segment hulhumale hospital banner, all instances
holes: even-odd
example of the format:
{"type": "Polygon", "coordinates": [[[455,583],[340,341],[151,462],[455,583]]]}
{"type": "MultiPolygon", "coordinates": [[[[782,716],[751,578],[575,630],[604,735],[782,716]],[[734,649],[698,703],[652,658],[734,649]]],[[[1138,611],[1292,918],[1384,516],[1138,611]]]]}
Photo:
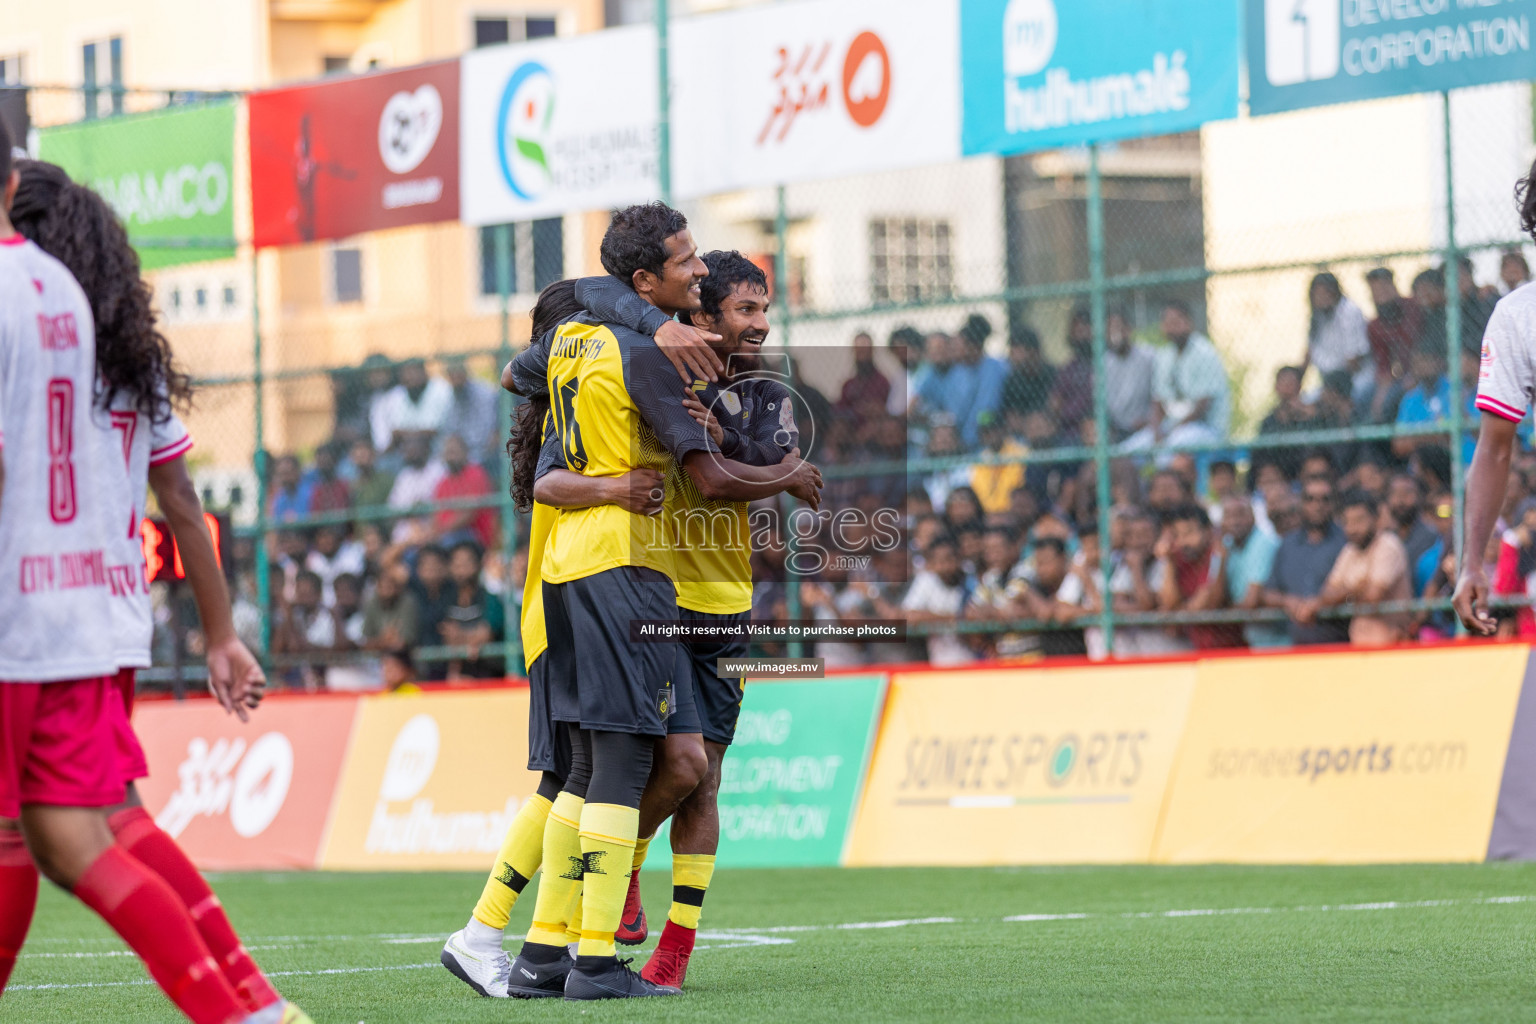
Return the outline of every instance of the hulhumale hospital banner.
{"type": "Polygon", "coordinates": [[[1257,115],[1335,103],[1536,78],[1536,56],[1532,49],[1531,27],[1533,4],[1528,0],[1246,0],[1246,24],[1251,112],[1257,115]]]}
{"type": "Polygon", "coordinates": [[[233,242],[233,158],[236,104],[232,101],[174,108],[152,113],[88,121],[39,131],[38,158],[61,165],[74,179],[90,186],[107,199],[124,223],[146,270],[234,256],[232,244],[193,249],[183,243],[194,238],[233,242]]]}
{"type": "Polygon", "coordinates": [[[963,107],[962,147],[965,154],[1012,153],[1195,129],[1205,122],[1237,116],[1239,77],[1238,4],[1225,0],[961,0],[961,48],[963,107]]]}

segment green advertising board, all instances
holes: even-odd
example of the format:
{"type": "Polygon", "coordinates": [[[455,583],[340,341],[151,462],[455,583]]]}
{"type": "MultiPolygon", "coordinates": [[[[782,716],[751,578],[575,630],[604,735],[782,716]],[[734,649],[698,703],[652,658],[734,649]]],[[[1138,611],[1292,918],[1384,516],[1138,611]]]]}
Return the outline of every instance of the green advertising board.
{"type": "MultiPolygon", "coordinates": [[[[724,759],[719,799],[721,838],[717,863],[721,867],[839,866],[863,784],[885,687],[885,676],[857,676],[794,682],[749,681],[734,743],[724,759]]],[[[666,827],[653,845],[646,868],[668,867],[670,838],[666,827]]]]}
{"type": "Polygon", "coordinates": [[[113,205],[124,223],[146,269],[234,257],[233,158],[236,107],[234,100],[84,122],[39,130],[38,158],[61,165],[74,179],[97,190],[113,205]]]}

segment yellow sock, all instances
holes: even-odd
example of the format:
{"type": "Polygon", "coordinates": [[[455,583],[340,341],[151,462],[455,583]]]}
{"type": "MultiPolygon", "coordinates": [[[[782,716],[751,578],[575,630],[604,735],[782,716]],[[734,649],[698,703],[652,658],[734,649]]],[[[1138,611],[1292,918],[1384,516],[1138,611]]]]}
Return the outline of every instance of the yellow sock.
{"type": "Polygon", "coordinates": [[[638,838],[636,843],[632,866],[632,870],[638,872],[642,867],[647,856],[649,847],[655,836],[654,832],[651,836],[638,838]]]}
{"type": "Polygon", "coordinates": [[[536,793],[525,801],[508,828],[496,861],[473,913],[475,919],[495,929],[504,930],[507,926],[513,906],[542,861],[544,835],[552,802],[536,793]]]}
{"type": "Polygon", "coordinates": [[[578,899],[566,925],[565,941],[567,945],[579,942],[583,914],[582,901],[578,899]]]}
{"type": "Polygon", "coordinates": [[[584,873],[579,823],[584,812],[584,799],[562,791],[556,798],[549,812],[543,839],[543,863],[545,867],[537,894],[533,919],[526,941],[540,945],[561,946],[565,944],[566,925],[581,897],[584,873]]]}
{"type": "Polygon", "coordinates": [[[584,863],[583,913],[584,919],[577,955],[611,957],[615,955],[614,935],[621,920],[638,832],[639,809],[620,805],[587,803],[581,812],[580,842],[584,863]]]}
{"type": "Polygon", "coordinates": [[[696,930],[699,924],[704,896],[711,881],[716,859],[714,855],[673,854],[673,900],[669,914],[669,920],[680,927],[696,930]]]}

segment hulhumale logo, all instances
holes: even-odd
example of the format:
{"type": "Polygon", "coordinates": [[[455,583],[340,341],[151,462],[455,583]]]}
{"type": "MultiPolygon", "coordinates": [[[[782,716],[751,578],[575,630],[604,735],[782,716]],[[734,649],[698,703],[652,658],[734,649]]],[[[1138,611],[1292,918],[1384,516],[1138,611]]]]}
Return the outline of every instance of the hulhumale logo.
{"type": "Polygon", "coordinates": [[[554,109],[556,88],[554,78],[547,67],[536,61],[528,61],[518,67],[509,78],[501,99],[497,122],[499,163],[506,185],[520,200],[531,201],[548,188],[552,178],[548,155],[550,131],[554,109]]]}
{"type": "Polygon", "coordinates": [[[1066,67],[1047,68],[1056,52],[1059,24],[1054,0],[1010,0],[1004,14],[1002,41],[1004,49],[1004,105],[1006,129],[1009,133],[1039,131],[1185,110],[1189,107],[1190,77],[1186,68],[1187,56],[1183,50],[1154,54],[1148,69],[1077,80],[1066,67]],[[1045,71],[1041,84],[1026,85],[1021,82],[1045,71]]]}

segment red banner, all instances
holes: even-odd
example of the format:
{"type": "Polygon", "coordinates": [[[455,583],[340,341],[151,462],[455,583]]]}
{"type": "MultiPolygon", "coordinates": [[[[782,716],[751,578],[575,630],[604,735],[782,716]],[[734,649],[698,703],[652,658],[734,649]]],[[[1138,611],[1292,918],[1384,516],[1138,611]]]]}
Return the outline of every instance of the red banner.
{"type": "Polygon", "coordinates": [[[263,247],[345,237],[367,231],[459,218],[459,65],[456,60],[400,70],[253,94],[249,98],[249,132],[255,245],[263,247]]]}
{"type": "Polygon", "coordinates": [[[151,776],[138,784],[141,797],[159,825],[175,838],[202,869],[315,868],[359,702],[355,696],[271,698],[243,725],[211,700],[192,703],[142,702],[135,710],[133,724],[147,755],[151,776]]]}

